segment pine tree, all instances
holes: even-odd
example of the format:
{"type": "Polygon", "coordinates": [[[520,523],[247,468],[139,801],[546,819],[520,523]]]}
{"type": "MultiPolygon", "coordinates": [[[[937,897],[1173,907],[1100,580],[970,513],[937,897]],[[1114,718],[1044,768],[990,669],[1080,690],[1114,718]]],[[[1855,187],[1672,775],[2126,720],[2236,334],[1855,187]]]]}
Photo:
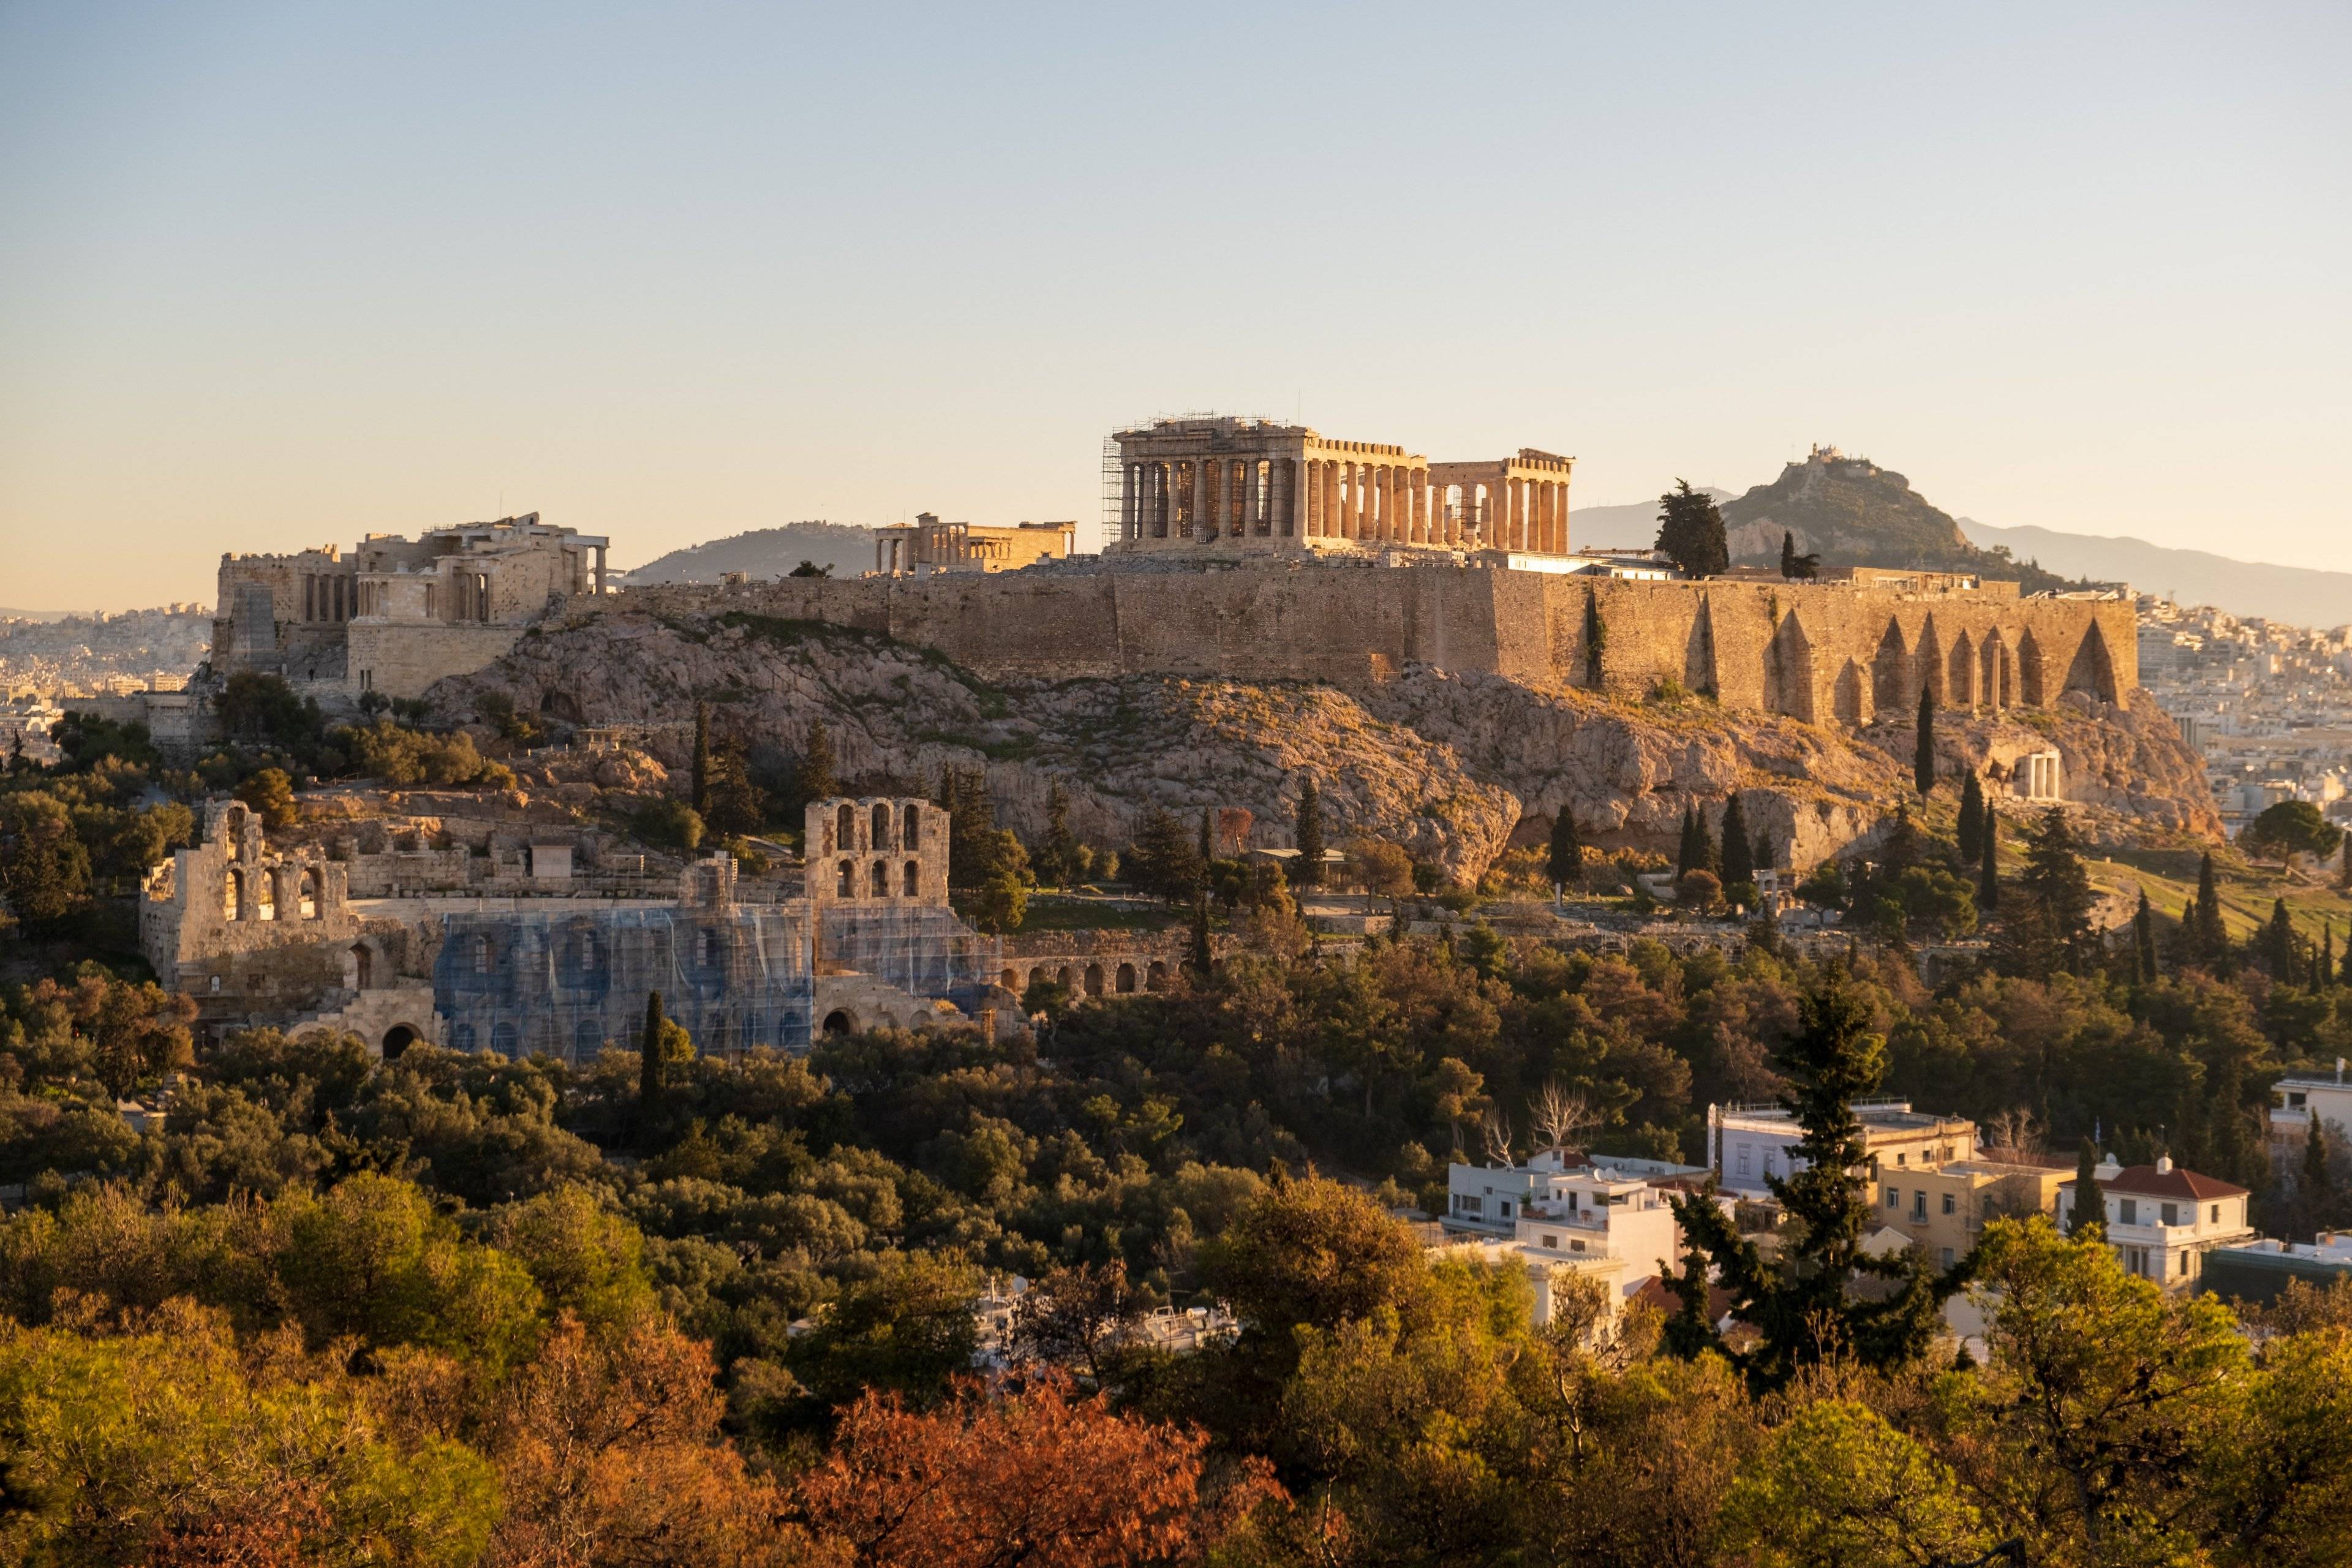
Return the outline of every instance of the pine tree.
{"type": "Polygon", "coordinates": [[[1974,866],[1981,857],[1981,838],[1986,814],[1986,805],[1979,775],[1971,768],[1965,774],[1957,824],[1957,849],[1962,866],[1974,866]]]}
{"type": "Polygon", "coordinates": [[[821,719],[811,722],[808,737],[795,773],[794,791],[802,812],[814,802],[833,797],[840,793],[835,773],[835,758],[828,730],[821,719]]]}
{"type": "Polygon", "coordinates": [[[2153,910],[2143,887],[2133,921],[2133,931],[2137,978],[2145,984],[2158,979],[2159,972],[2153,910]]]}
{"type": "Polygon", "coordinates": [[[2000,820],[1997,813],[1987,811],[1981,833],[1981,851],[1977,890],[1977,903],[1980,912],[1989,914],[1998,911],[2000,905],[2000,885],[1998,868],[1998,844],[2000,820]]]}
{"type": "Polygon", "coordinates": [[[1318,887],[1322,879],[1325,847],[1319,794],[1313,773],[1307,773],[1302,779],[1296,818],[1295,843],[1297,852],[1297,870],[1293,879],[1300,887],[1318,887]]]}
{"type": "Polygon", "coordinates": [[[1738,793],[1735,790],[1728,797],[1721,825],[1721,880],[1727,890],[1744,884],[1753,885],[1755,874],[1752,846],[1738,793]]]}
{"type": "Polygon", "coordinates": [[[1080,875],[1080,846],[1068,823],[1069,799],[1062,782],[1057,778],[1050,782],[1046,808],[1047,830],[1034,864],[1040,879],[1052,886],[1067,886],[1080,875]]]}
{"type": "Polygon", "coordinates": [[[1914,764],[1916,787],[1923,797],[1931,794],[1936,781],[1937,772],[1934,693],[1931,687],[1923,685],[1917,711],[1914,764]]]}
{"type": "Polygon", "coordinates": [[[657,1107],[666,1087],[666,1051],[667,1029],[661,994],[656,990],[648,993],[641,1051],[639,1101],[641,1117],[648,1118],[657,1107]]]}
{"type": "Polygon", "coordinates": [[[2091,940],[2089,926],[2094,897],[2087,873],[2076,850],[2074,837],[2063,810],[2052,806],[2027,834],[2026,868],[2020,879],[2022,891],[2033,901],[2051,935],[2067,948],[2065,963],[2070,972],[2078,972],[2083,947],[2091,940]]]}
{"type": "Polygon", "coordinates": [[[1677,489],[1662,496],[1656,547],[1665,552],[1690,577],[1710,577],[1723,573],[1730,563],[1724,521],[1715,501],[1706,493],[1693,490],[1686,480],[1677,480],[1677,489]]]}
{"type": "Polygon", "coordinates": [[[2192,949],[2200,964],[2215,974],[2226,974],[2231,966],[2230,941],[2221,910],[2210,851],[2202,856],[2192,926],[2192,949]]]}
{"type": "Polygon", "coordinates": [[[1559,888],[1580,887],[1583,875],[1583,850],[1571,806],[1564,801],[1555,816],[1550,838],[1547,868],[1549,877],[1559,888]]]}
{"type": "Polygon", "coordinates": [[[691,806],[697,813],[707,816],[709,768],[709,722],[708,703],[698,700],[695,707],[691,771],[691,806]]]}
{"type": "Polygon", "coordinates": [[[2068,1233],[2079,1239],[2093,1232],[2104,1239],[2105,1222],[2104,1197],[2095,1178],[2097,1152],[2091,1140],[2084,1138],[2079,1150],[2074,1195],[2067,1224],[2068,1233]]]}
{"type": "MultiPolygon", "coordinates": [[[[1798,1027],[1778,1061],[1791,1084],[1788,1100],[1803,1136],[1791,1152],[1803,1169],[1765,1180],[1790,1221],[1788,1246],[1770,1262],[1734,1228],[1710,1194],[1674,1199],[1675,1211],[1694,1253],[1705,1253],[1740,1319],[1757,1330],[1762,1342],[1748,1352],[1730,1352],[1711,1331],[1697,1335],[1687,1323],[1676,1339],[1725,1352],[1759,1390],[1782,1387],[1803,1367],[1840,1354],[1881,1370],[1916,1362],[1936,1337],[1940,1302],[1961,1282],[1957,1272],[1938,1279],[1916,1251],[1882,1258],[1864,1251],[1860,1241],[1873,1214],[1861,1174],[1865,1158],[1863,1128],[1852,1104],[1878,1087],[1886,1068],[1885,1040],[1871,1029],[1871,1005],[1842,973],[1832,968],[1820,987],[1801,998],[1798,1027]],[[1857,1292],[1854,1282],[1865,1276],[1892,1282],[1892,1288],[1857,1292]]],[[[1672,1282],[1689,1308],[1692,1291],[1705,1289],[1705,1270],[1688,1265],[1672,1282]]]]}
{"type": "Polygon", "coordinates": [[[2282,898],[2278,898],[2259,940],[2263,960],[2273,979],[2282,984],[2293,984],[2297,977],[2297,942],[2289,912],[2282,898]]]}
{"type": "Polygon", "coordinates": [[[2247,1125],[2248,1116],[2242,1102],[2243,1080],[2242,1063],[2235,1051],[2225,1057],[2211,1094],[2208,1111],[2210,1126],[2209,1139],[2212,1173],[2227,1181],[2252,1186],[2256,1175],[2247,1125]]]}

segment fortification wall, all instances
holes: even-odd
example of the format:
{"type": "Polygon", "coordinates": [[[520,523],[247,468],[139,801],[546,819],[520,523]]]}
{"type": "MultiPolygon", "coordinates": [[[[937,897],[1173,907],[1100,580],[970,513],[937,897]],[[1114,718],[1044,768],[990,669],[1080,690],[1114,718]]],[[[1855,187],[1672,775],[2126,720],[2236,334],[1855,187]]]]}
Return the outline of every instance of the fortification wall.
{"type": "Polygon", "coordinates": [[[990,679],[1067,679],[1151,674],[1249,680],[1318,679],[1346,686],[1379,679],[1409,663],[1498,674],[1540,689],[1595,688],[1636,698],[1668,680],[1735,707],[1850,725],[1916,704],[1923,684],[1946,706],[1993,708],[2047,705],[2069,689],[2116,700],[2137,683],[2137,635],[2129,605],[1969,594],[1909,595],[1832,583],[1648,583],[1446,564],[1391,568],[1316,562],[1183,572],[1045,572],[925,578],[799,579],[724,587],[666,584],[574,605],[685,615],[743,613],[851,626],[934,649],[990,679]]]}
{"type": "Polygon", "coordinates": [[[348,632],[348,678],[352,693],[370,689],[394,699],[419,696],[436,680],[480,669],[508,652],[523,631],[521,626],[472,623],[352,622],[341,629],[348,632]]]}

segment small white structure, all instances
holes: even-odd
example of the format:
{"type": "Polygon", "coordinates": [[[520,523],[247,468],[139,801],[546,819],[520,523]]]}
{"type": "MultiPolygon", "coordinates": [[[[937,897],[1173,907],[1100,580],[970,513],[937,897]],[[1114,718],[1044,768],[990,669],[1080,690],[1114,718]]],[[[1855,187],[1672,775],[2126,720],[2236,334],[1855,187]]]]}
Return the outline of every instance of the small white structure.
{"type": "Polygon", "coordinates": [[[2016,762],[2012,777],[2015,793],[2023,798],[2036,801],[2055,802],[2063,798],[2060,752],[2052,749],[2021,755],[2016,762]]]}
{"type": "MultiPolygon", "coordinates": [[[[2178,1169],[2168,1154],[2150,1165],[2122,1167],[2110,1157],[2095,1168],[2094,1177],[2103,1194],[2107,1238],[2128,1271],[2157,1282],[2168,1290],[2187,1289],[2201,1273],[2203,1255],[2221,1247],[2236,1246],[2256,1238],[2247,1217],[2248,1190],[2197,1173],[2178,1169]]],[[[2059,1185],[2059,1212],[2070,1225],[2077,1183],[2070,1179],[2059,1185]]]]}
{"type": "Polygon", "coordinates": [[[2352,1137],[2352,1083],[2346,1079],[2346,1059],[2338,1057],[2333,1078],[2284,1077],[2273,1083],[2273,1093],[2278,1099],[2269,1114],[2269,1131],[2273,1140],[2301,1142],[2306,1139],[2312,1118],[2333,1126],[2338,1135],[2352,1137]]]}

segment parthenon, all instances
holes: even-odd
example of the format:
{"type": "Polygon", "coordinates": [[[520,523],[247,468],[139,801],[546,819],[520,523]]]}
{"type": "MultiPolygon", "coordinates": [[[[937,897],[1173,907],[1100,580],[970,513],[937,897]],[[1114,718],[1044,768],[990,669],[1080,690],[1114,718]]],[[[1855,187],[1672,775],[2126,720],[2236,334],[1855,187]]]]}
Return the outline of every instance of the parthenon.
{"type": "Polygon", "coordinates": [[[1164,419],[1116,432],[1108,491],[1117,494],[1108,548],[1123,552],[1202,551],[1257,554],[1423,549],[1553,555],[1569,553],[1569,489],[1572,458],[1528,447],[1496,460],[1433,462],[1398,445],[1328,439],[1311,428],[1233,416],[1164,419]]]}

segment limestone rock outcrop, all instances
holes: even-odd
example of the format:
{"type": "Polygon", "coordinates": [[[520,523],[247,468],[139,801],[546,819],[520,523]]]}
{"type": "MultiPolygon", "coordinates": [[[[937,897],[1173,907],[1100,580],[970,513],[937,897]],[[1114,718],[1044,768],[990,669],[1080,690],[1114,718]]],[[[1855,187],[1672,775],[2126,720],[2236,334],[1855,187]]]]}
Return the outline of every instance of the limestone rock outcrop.
{"type": "MultiPolygon", "coordinates": [[[[713,728],[773,760],[798,755],[816,721],[826,724],[843,780],[881,792],[929,791],[948,765],[984,770],[1002,823],[1030,837],[1045,829],[1047,792],[1057,780],[1069,795],[1073,828],[1092,842],[1124,845],[1154,806],[1191,817],[1205,807],[1246,807],[1259,845],[1287,846],[1301,776],[1316,774],[1334,842],[1360,830],[1392,839],[1456,879],[1475,878],[1512,843],[1539,841],[1564,804],[1597,845],[1671,849],[1685,804],[1696,798],[1714,811],[1735,787],[1749,819],[1794,865],[1808,866],[1866,834],[1908,789],[1908,751],[1891,755],[1883,740],[1696,700],[1636,704],[1580,691],[1543,692],[1503,677],[1414,667],[1349,686],[1146,676],[990,683],[933,651],[841,626],[734,614],[701,617],[625,608],[529,635],[488,669],[436,685],[430,697],[442,715],[461,717],[495,694],[517,708],[625,730],[677,774],[689,752],[694,703],[709,702],[713,728]]],[[[2032,716],[2059,736],[2068,772],[2116,805],[2196,829],[2202,778],[2191,789],[2138,706],[2095,715],[2078,706],[2032,716]]],[[[1953,745],[1984,723],[1984,755],[2050,744],[2043,729],[1952,716],[1953,745]]]]}

